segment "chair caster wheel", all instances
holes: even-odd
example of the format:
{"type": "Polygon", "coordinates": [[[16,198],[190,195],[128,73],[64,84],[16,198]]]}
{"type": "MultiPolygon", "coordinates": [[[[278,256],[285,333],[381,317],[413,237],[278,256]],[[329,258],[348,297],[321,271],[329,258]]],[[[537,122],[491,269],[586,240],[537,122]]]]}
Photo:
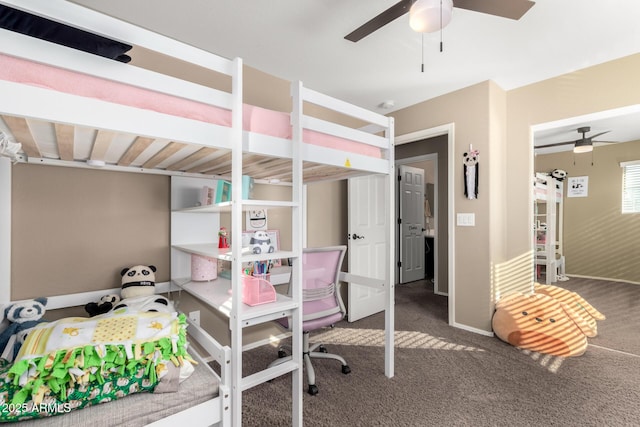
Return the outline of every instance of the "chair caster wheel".
{"type": "Polygon", "coordinates": [[[278,353],[278,358],[282,358],[287,357],[287,355],[285,351],[283,350],[279,350],[278,353]]]}
{"type": "Polygon", "coordinates": [[[349,374],[351,371],[350,367],[347,365],[343,365],[342,368],[342,373],[345,374],[349,374]]]}
{"type": "Polygon", "coordinates": [[[318,351],[323,353],[327,353],[328,352],[325,346],[324,345],[320,345],[318,348],[318,351]]]}
{"type": "Polygon", "coordinates": [[[312,396],[317,394],[318,392],[318,387],[315,385],[309,385],[308,392],[312,396]]]}

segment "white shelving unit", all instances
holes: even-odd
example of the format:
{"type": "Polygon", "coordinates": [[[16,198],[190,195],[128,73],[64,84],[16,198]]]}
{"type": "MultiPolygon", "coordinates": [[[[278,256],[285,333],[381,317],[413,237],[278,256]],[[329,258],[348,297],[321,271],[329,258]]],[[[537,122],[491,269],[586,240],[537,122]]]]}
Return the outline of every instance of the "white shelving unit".
{"type": "MultiPolygon", "coordinates": [[[[293,276],[291,297],[276,292],[276,301],[251,307],[241,302],[242,283],[237,278],[242,276],[242,263],[287,258],[296,260],[301,256],[302,240],[302,221],[301,206],[302,186],[301,160],[298,160],[297,182],[292,185],[292,201],[241,200],[241,175],[232,177],[232,201],[208,206],[197,206],[201,189],[205,186],[213,186],[213,178],[171,176],[172,202],[171,235],[171,260],[172,284],[228,318],[231,334],[232,362],[232,402],[234,419],[239,419],[241,412],[241,393],[249,388],[289,373],[294,376],[292,389],[293,417],[301,419],[302,397],[301,291],[295,290],[295,277],[300,277],[296,261],[290,272],[293,276]],[[283,317],[292,317],[291,338],[294,349],[292,361],[246,376],[242,375],[243,328],[273,321],[283,317]],[[270,209],[289,208],[292,213],[292,250],[274,252],[267,254],[254,254],[247,248],[241,248],[243,212],[257,207],[270,209]],[[191,281],[191,255],[200,255],[232,263],[231,279],[220,277],[210,282],[191,281]],[[231,248],[218,249],[218,235],[221,213],[231,213],[231,248]]],[[[296,176],[296,161],[292,159],[292,167],[296,176]]],[[[242,153],[232,153],[241,159],[242,153]]],[[[288,276],[288,270],[281,277],[288,276]]]]}
{"type": "Polygon", "coordinates": [[[564,257],[562,253],[562,230],[563,186],[561,182],[546,174],[536,173],[534,187],[534,228],[535,268],[542,265],[545,269],[545,284],[555,283],[558,279],[558,270],[564,270],[564,257]]]}

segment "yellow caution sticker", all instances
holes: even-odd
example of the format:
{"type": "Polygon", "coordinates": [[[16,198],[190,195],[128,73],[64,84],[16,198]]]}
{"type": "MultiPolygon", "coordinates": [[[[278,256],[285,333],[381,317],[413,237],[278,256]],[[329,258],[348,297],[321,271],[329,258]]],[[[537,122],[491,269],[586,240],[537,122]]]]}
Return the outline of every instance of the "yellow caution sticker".
{"type": "Polygon", "coordinates": [[[350,168],[351,166],[350,160],[347,158],[344,164],[345,167],[350,168]]]}

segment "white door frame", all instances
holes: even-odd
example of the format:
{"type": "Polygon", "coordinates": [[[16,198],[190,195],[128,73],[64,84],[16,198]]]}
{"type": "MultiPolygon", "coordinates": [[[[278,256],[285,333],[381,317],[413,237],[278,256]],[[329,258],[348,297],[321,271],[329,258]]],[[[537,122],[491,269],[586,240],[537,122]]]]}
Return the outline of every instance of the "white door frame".
{"type": "MultiPolygon", "coordinates": [[[[434,175],[435,179],[434,192],[434,205],[431,206],[432,212],[435,212],[434,218],[433,229],[436,230],[438,229],[438,174],[438,153],[431,153],[429,154],[396,160],[396,170],[399,170],[399,165],[409,165],[416,163],[427,161],[434,161],[434,175]]],[[[435,294],[447,296],[447,294],[438,291],[437,280],[438,282],[438,236],[436,232],[434,235],[434,244],[432,249],[434,252],[434,280],[433,282],[435,294]]],[[[396,236],[396,244],[398,248],[396,251],[396,263],[401,260],[400,253],[400,243],[401,235],[397,233],[396,236]]],[[[399,283],[400,267],[397,268],[396,282],[399,283]]],[[[398,209],[396,209],[396,224],[397,226],[398,213],[398,209]]],[[[399,203],[399,193],[396,203],[399,203]]]]}
{"type": "Polygon", "coordinates": [[[402,144],[408,143],[443,135],[447,135],[448,139],[447,146],[447,159],[448,171],[447,175],[448,193],[447,197],[448,237],[448,324],[455,327],[455,260],[454,256],[455,250],[455,221],[454,198],[454,154],[455,128],[454,123],[447,124],[394,137],[396,146],[402,144]]]}

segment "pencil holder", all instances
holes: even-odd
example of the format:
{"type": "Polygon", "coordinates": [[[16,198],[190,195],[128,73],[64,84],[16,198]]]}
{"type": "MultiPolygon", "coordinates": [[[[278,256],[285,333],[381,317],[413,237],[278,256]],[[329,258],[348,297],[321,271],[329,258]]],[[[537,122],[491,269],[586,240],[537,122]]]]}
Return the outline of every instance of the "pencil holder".
{"type": "Polygon", "coordinates": [[[252,306],[276,301],[276,293],[272,284],[263,278],[247,275],[243,275],[242,299],[245,304],[252,306]]]}
{"type": "Polygon", "coordinates": [[[270,283],[270,275],[269,273],[259,274],[255,273],[254,272],[253,277],[259,278],[265,280],[270,283]]]}

